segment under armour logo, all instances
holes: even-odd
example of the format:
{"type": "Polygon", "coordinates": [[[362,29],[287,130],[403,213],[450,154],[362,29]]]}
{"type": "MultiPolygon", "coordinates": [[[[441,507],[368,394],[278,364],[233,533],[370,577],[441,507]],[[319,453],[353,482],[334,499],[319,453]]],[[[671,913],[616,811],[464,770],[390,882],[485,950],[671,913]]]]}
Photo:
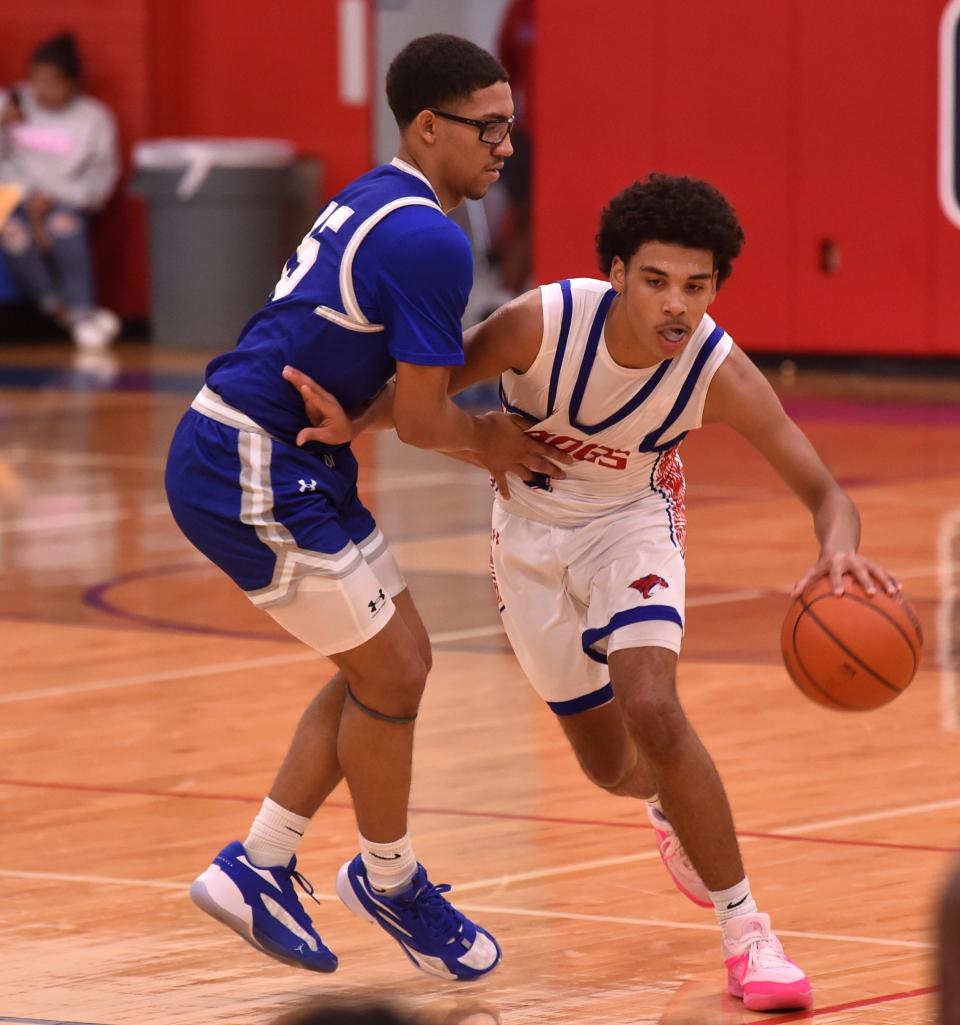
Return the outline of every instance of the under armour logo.
{"type": "Polygon", "coordinates": [[[384,591],[379,588],[378,596],[367,603],[372,615],[374,615],[378,612],[385,602],[386,598],[384,591]]]}
{"type": "Polygon", "coordinates": [[[308,491],[312,492],[316,491],[317,486],[317,482],[312,479],[309,482],[301,478],[298,482],[300,486],[298,492],[303,493],[308,491]]]}

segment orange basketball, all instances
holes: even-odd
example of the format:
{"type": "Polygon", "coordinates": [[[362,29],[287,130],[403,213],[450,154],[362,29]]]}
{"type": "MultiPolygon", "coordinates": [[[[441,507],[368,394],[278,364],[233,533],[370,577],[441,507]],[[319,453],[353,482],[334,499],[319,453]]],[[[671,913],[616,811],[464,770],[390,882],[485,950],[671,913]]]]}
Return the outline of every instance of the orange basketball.
{"type": "Polygon", "coordinates": [[[826,707],[848,710],[868,710],[887,704],[905,689],[914,677],[922,652],[922,631],[916,615],[902,596],[892,597],[880,591],[871,597],[850,576],[844,579],[845,593],[835,596],[828,578],[820,578],[790,605],[781,633],[782,654],[788,672],[795,684],[808,698],[826,707]]]}

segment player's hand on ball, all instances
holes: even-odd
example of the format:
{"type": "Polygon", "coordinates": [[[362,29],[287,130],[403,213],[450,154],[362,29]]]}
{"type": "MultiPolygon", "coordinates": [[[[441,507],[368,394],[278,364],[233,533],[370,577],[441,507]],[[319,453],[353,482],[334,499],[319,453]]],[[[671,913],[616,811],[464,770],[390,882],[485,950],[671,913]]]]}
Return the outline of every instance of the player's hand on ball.
{"type": "Polygon", "coordinates": [[[831,554],[822,555],[818,561],[795,585],[792,592],[793,597],[799,596],[816,580],[825,576],[829,578],[834,593],[839,595],[844,592],[843,578],[845,574],[851,575],[860,585],[867,594],[875,594],[878,586],[892,597],[900,592],[901,584],[892,574],[881,565],[854,552],[840,552],[831,554]]]}
{"type": "Polygon", "coordinates": [[[512,473],[524,480],[531,480],[538,474],[560,479],[566,476],[560,466],[574,462],[572,457],[546,444],[529,437],[511,415],[493,412],[478,418],[477,423],[480,446],[479,457],[494,479],[498,490],[505,499],[510,497],[507,474],[512,473]]]}
{"type": "Polygon", "coordinates": [[[309,376],[290,366],[284,366],[283,376],[301,395],[308,418],[313,426],[301,430],[296,437],[297,445],[301,446],[312,441],[330,445],[336,445],[350,442],[354,436],[353,424],[336,398],[320,386],[309,376]]]}

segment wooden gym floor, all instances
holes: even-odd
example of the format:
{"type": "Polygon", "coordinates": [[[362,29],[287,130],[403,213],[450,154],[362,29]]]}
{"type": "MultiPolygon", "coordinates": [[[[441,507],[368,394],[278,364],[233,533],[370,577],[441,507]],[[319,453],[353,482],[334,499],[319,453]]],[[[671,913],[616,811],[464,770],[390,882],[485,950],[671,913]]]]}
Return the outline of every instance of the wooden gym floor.
{"type": "MultiPolygon", "coordinates": [[[[275,1015],[312,999],[391,995],[437,1023],[615,1025],[816,1021],[821,1025],[933,1023],[932,918],[937,891],[960,846],[960,598],[960,390],[956,381],[802,373],[774,378],[789,407],[862,508],[866,551],[896,570],[923,622],[927,643],[922,669],[906,695],[874,714],[840,714],[813,706],[793,689],[779,661],[778,633],[788,590],[816,551],[806,514],[758,459],[723,428],[698,432],[683,445],[689,486],[688,627],[681,667],[682,697],[729,786],[753,889],[789,951],[812,977],[817,1003],[811,1015],[754,1016],[723,996],[724,976],[714,918],[678,895],[660,864],[642,808],[585,783],[552,717],[525,682],[500,633],[486,566],[490,493],[479,471],[404,447],[385,434],[362,444],[364,495],[394,546],[435,642],[436,662],[418,729],[412,820],[417,851],[436,881],[456,882],[455,901],[499,935],[504,964],[488,981],[460,988],[417,974],[385,935],[353,918],[332,896],[311,911],[342,967],[331,977],[312,976],[267,960],[192,907],[186,885],[228,839],[244,836],[304,705],[329,671],[326,662],[286,637],[187,544],[169,518],[161,486],[167,440],[199,380],[202,357],[122,348],[116,358],[76,365],[65,348],[0,351],[0,651],[0,784],[4,824],[0,856],[0,1021],[81,1022],[103,1025],[266,1025],[275,1015]]],[[[332,895],[335,870],[355,850],[355,828],[345,790],[313,822],[300,863],[320,895],[332,895]]]]}

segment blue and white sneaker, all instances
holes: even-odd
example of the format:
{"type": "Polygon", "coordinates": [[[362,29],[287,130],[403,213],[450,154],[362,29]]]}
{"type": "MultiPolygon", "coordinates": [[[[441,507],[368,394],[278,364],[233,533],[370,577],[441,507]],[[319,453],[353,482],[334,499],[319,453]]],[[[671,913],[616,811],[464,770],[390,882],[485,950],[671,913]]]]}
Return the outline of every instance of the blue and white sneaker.
{"type": "Polygon", "coordinates": [[[294,880],[314,901],[312,885],[296,870],[296,857],[285,867],[260,868],[253,865],[239,840],[226,845],[213,862],[190,886],[190,897],[200,909],[232,929],[255,948],[272,957],[287,964],[318,972],[333,972],[338,967],[338,959],[323,943],[300,902],[293,886],[294,880]]]}
{"type": "Polygon", "coordinates": [[[450,980],[468,981],[480,978],[495,968],[501,959],[500,947],[491,935],[454,908],[442,895],[452,888],[447,884],[434,885],[428,880],[425,869],[419,863],[409,888],[401,894],[389,898],[370,887],[362,857],[358,855],[341,867],[337,879],[337,893],[347,908],[360,917],[380,925],[399,944],[413,964],[423,972],[450,980]]]}

